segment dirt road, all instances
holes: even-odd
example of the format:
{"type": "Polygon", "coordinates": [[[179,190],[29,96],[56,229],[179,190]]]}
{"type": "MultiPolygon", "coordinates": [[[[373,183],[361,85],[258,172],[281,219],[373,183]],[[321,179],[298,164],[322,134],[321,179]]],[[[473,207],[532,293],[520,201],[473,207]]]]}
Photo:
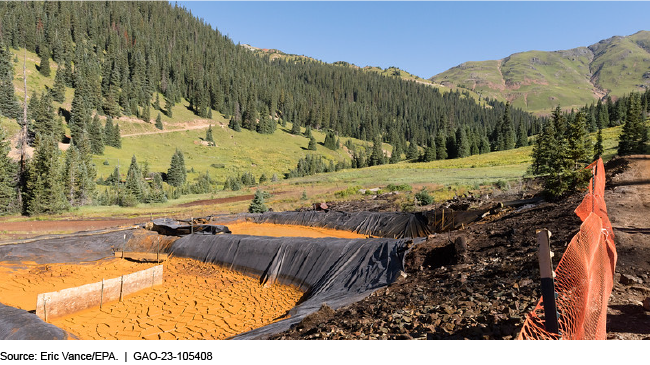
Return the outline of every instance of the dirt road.
{"type": "Polygon", "coordinates": [[[628,157],[619,164],[629,164],[627,170],[621,174],[614,176],[609,184],[605,194],[608,213],[614,229],[618,258],[614,289],[609,304],[607,330],[609,339],[650,339],[650,311],[645,311],[642,306],[643,299],[650,297],[650,155],[640,155],[628,157]]]}

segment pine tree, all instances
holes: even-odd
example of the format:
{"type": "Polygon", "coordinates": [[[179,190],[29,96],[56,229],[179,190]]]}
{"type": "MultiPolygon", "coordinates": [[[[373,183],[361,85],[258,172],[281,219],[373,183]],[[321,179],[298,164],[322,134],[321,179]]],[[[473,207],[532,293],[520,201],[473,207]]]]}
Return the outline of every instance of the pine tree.
{"type": "Polygon", "coordinates": [[[586,120],[584,112],[579,111],[570,122],[567,129],[567,157],[573,164],[572,170],[576,170],[580,167],[580,163],[588,163],[592,156],[591,153],[592,149],[591,142],[586,127],[586,120]]]}
{"type": "Polygon", "coordinates": [[[648,130],[643,120],[643,113],[641,109],[640,93],[631,93],[627,100],[625,120],[619,139],[618,151],[618,155],[641,154],[645,152],[645,145],[648,140],[648,130]]]}
{"type": "Polygon", "coordinates": [[[159,130],[163,130],[163,126],[162,122],[161,115],[159,112],[156,118],[155,125],[159,130]]]}
{"type": "Polygon", "coordinates": [[[336,136],[334,132],[335,131],[329,130],[326,135],[324,142],[324,146],[329,149],[334,150],[338,149],[338,144],[336,140],[336,136]]]}
{"type": "Polygon", "coordinates": [[[51,90],[51,94],[54,101],[61,103],[65,102],[65,87],[64,72],[60,66],[56,72],[53,87],[51,90]]]}
{"type": "Polygon", "coordinates": [[[16,119],[20,117],[21,113],[21,109],[16,98],[13,82],[14,77],[12,59],[10,50],[4,44],[0,36],[0,115],[3,115],[7,117],[16,119]]]}
{"type": "Polygon", "coordinates": [[[214,141],[212,133],[212,127],[210,124],[209,127],[206,132],[206,136],[205,140],[212,145],[214,144],[214,141]]]}
{"type": "Polygon", "coordinates": [[[462,158],[470,156],[470,142],[465,130],[466,129],[460,126],[456,132],[457,148],[457,157],[462,158]]]}
{"type": "Polygon", "coordinates": [[[19,208],[17,198],[17,189],[18,185],[17,166],[8,155],[10,149],[7,134],[0,123],[0,215],[8,214],[16,212],[19,208]]]}
{"type": "Polygon", "coordinates": [[[409,141],[409,146],[406,153],[406,158],[409,160],[414,160],[418,158],[419,158],[419,151],[417,145],[414,140],[409,141]]]}
{"type": "Polygon", "coordinates": [[[445,136],[441,133],[437,133],[435,141],[436,147],[436,157],[438,160],[447,159],[448,157],[447,149],[446,144],[446,140],[445,136]]]}
{"type": "Polygon", "coordinates": [[[49,77],[51,73],[50,64],[49,62],[50,54],[49,50],[46,48],[42,48],[40,52],[40,59],[39,72],[44,76],[49,77]]]}
{"type": "Polygon", "coordinates": [[[60,161],[60,152],[56,141],[51,136],[38,134],[36,138],[36,146],[33,159],[29,163],[26,182],[26,187],[24,192],[25,200],[24,210],[28,215],[59,213],[67,209],[68,205],[64,193],[64,186],[62,176],[62,165],[60,161]]]}
{"type": "Polygon", "coordinates": [[[92,154],[97,155],[103,155],[104,151],[104,132],[102,128],[100,120],[97,113],[93,118],[89,126],[88,135],[89,133],[90,144],[91,148],[90,149],[92,154]]]}
{"type": "Polygon", "coordinates": [[[131,196],[135,198],[138,202],[143,202],[148,192],[146,188],[146,184],[144,181],[141,169],[137,162],[136,156],[133,155],[127,174],[125,185],[125,190],[126,194],[131,196]]]}
{"type": "Polygon", "coordinates": [[[143,107],[142,114],[142,116],[141,117],[144,122],[149,123],[150,123],[150,119],[151,119],[149,103],[147,102],[145,107],[143,107]]]}
{"type": "Polygon", "coordinates": [[[594,146],[594,155],[593,159],[596,160],[602,157],[602,156],[604,152],[603,140],[602,131],[602,126],[599,122],[598,124],[598,128],[597,133],[596,142],[594,146]]]}
{"type": "Polygon", "coordinates": [[[431,137],[422,157],[422,161],[424,162],[428,162],[436,160],[436,145],[435,138],[431,137]]]}
{"type": "Polygon", "coordinates": [[[295,135],[300,135],[301,133],[301,129],[300,125],[297,120],[294,119],[293,125],[292,126],[291,133],[295,135]]]}
{"type": "Polygon", "coordinates": [[[234,117],[231,117],[229,123],[229,128],[237,132],[240,132],[241,130],[241,125],[238,120],[234,117]]]}
{"type": "Polygon", "coordinates": [[[308,150],[313,150],[314,152],[317,148],[317,144],[315,138],[312,136],[309,141],[308,148],[308,150]]]}
{"type": "Polygon", "coordinates": [[[111,138],[112,142],[112,146],[116,148],[121,148],[121,134],[120,130],[119,125],[120,124],[116,123],[115,124],[112,131],[113,132],[111,138]]]}
{"type": "Polygon", "coordinates": [[[378,135],[374,138],[373,143],[372,152],[369,159],[369,166],[375,166],[384,164],[384,155],[382,147],[382,142],[381,137],[378,135]]]}
{"type": "Polygon", "coordinates": [[[388,163],[392,164],[400,162],[402,158],[402,150],[401,143],[395,143],[391,156],[388,163]]]}
{"type": "Polygon", "coordinates": [[[521,122],[519,125],[517,136],[517,141],[515,147],[515,148],[524,147],[528,146],[528,138],[525,125],[521,122]]]}
{"type": "Polygon", "coordinates": [[[172,186],[176,187],[180,187],[184,185],[186,181],[187,174],[184,160],[184,156],[181,150],[177,149],[173,156],[171,160],[170,167],[167,173],[167,183],[172,186]]]}
{"type": "Polygon", "coordinates": [[[268,211],[268,207],[265,204],[265,197],[266,193],[265,192],[261,190],[257,190],[251,203],[248,209],[250,213],[263,213],[268,211]]]}

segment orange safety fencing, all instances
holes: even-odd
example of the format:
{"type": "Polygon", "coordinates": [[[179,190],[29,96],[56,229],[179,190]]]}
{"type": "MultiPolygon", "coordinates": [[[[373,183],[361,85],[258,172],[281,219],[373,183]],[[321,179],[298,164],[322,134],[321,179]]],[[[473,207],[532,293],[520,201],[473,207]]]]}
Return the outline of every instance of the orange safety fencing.
{"type": "Polygon", "coordinates": [[[600,158],[586,168],[592,170],[592,178],[589,184],[589,191],[575,211],[583,222],[578,233],[573,237],[555,271],[555,289],[557,296],[558,324],[559,334],[548,333],[545,328],[543,299],[540,299],[536,307],[527,317],[518,339],[565,339],[582,340],[593,339],[602,340],[606,339],[606,326],[607,304],[613,285],[613,279],[617,256],[612,228],[608,217],[604,199],[605,173],[603,162],[600,158]]]}

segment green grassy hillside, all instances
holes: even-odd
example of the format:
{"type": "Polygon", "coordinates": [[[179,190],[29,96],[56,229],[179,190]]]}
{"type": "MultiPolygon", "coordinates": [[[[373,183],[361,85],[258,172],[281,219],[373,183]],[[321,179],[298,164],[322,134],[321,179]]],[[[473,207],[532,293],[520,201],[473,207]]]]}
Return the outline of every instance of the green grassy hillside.
{"type": "Polygon", "coordinates": [[[445,85],[463,87],[474,91],[482,96],[504,101],[508,100],[515,106],[531,112],[546,113],[559,104],[564,108],[580,107],[606,95],[617,97],[636,90],[643,90],[650,85],[650,32],[642,31],[630,36],[610,38],[588,47],[580,47],[568,50],[551,52],[533,51],[517,53],[500,60],[467,62],[432,77],[431,81],[445,85]]]}

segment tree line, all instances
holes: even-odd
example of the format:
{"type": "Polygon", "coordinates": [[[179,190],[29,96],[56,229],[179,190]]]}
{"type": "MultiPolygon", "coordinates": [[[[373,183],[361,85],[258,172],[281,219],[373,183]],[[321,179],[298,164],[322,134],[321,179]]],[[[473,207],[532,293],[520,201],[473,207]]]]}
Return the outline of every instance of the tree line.
{"type": "MultiPolygon", "coordinates": [[[[119,126],[113,119],[125,115],[151,122],[152,113],[158,112],[155,125],[162,130],[161,112],[172,118],[172,108],[183,99],[189,101],[189,107],[197,116],[210,118],[213,111],[225,114],[234,130],[245,128],[264,134],[272,134],[279,124],[292,123],[295,129],[328,131],[327,148],[338,148],[342,136],[357,138],[381,146],[381,142],[392,144],[394,151],[390,160],[377,148],[357,152],[352,163],[353,168],[400,161],[403,157],[423,160],[463,157],[472,154],[513,148],[540,130],[543,120],[498,101],[485,99],[482,106],[465,93],[455,91],[443,93],[435,88],[342,65],[331,65],[304,59],[290,60],[261,57],[238,45],[181,7],[164,2],[2,2],[0,6],[0,114],[21,122],[22,112],[13,87],[13,65],[9,48],[30,50],[40,56],[39,71],[47,77],[52,72],[50,60],[57,65],[53,87],[31,94],[27,116],[28,144],[36,149],[29,173],[26,168],[17,179],[18,194],[25,193],[24,213],[59,211],[62,207],[88,204],[95,195],[95,174],[89,155],[102,155],[105,144],[120,148],[119,126]],[[63,188],[66,204],[59,199],[44,207],[29,208],[29,202],[41,199],[29,189],[56,189],[44,176],[51,173],[55,176],[67,176],[71,185],[63,188]],[[70,110],[53,110],[52,101],[64,102],[66,87],[74,89],[70,110]],[[55,147],[68,137],[63,134],[65,125],[70,129],[71,149],[63,155],[55,147]],[[62,163],[64,158],[82,162],[62,163]]],[[[117,190],[112,194],[106,190],[101,202],[127,204],[133,195],[139,201],[154,200],[131,185],[124,199],[117,190]]],[[[156,192],[156,176],[143,176],[156,192]]],[[[168,194],[177,195],[189,189],[179,187],[168,194]]],[[[211,179],[207,174],[202,177],[203,184],[211,179]]],[[[313,137],[308,149],[316,149],[313,137]]]]}

